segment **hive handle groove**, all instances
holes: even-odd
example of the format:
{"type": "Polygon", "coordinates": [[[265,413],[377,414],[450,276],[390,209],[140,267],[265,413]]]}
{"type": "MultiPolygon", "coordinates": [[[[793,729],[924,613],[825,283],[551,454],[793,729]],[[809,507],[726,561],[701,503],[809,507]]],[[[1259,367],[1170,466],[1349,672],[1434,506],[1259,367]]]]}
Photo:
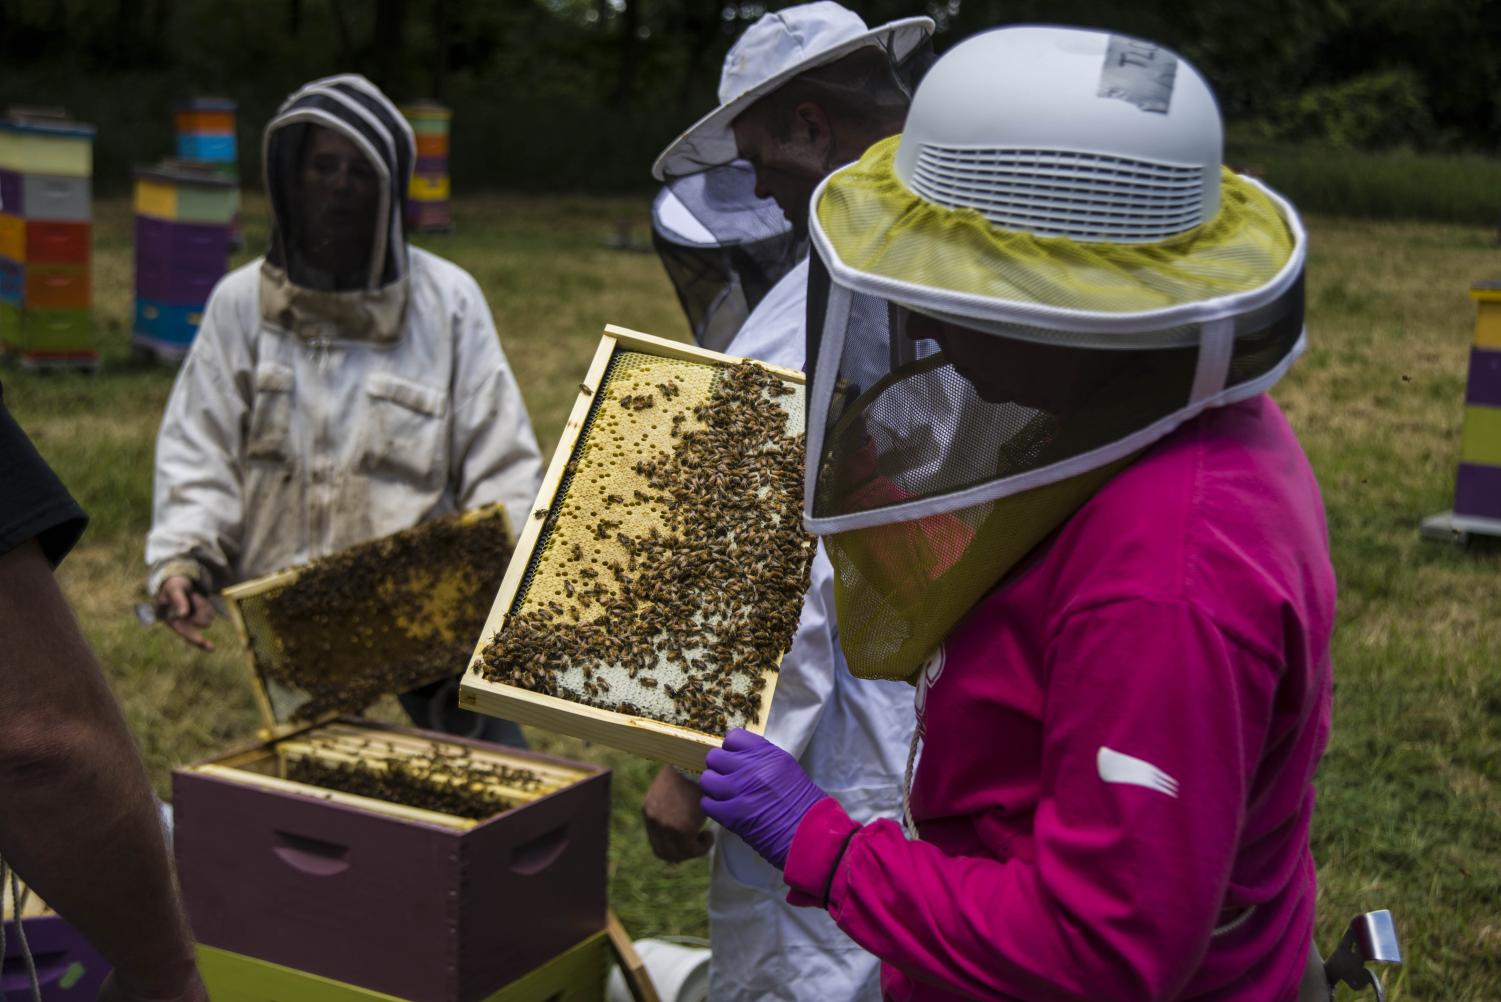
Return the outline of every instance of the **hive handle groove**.
{"type": "Polygon", "coordinates": [[[332,876],[349,869],[350,864],[346,858],[349,846],[323,840],[281,831],[276,831],[275,836],[278,844],[272,847],[275,855],[288,865],[301,872],[314,876],[332,876]]]}

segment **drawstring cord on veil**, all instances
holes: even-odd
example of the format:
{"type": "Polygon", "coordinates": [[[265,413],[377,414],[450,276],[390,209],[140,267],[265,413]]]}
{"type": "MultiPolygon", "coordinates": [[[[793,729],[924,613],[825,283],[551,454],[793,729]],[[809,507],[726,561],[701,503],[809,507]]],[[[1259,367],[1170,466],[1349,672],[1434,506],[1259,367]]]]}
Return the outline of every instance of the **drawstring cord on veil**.
{"type": "Polygon", "coordinates": [[[906,764],[902,789],[902,823],[904,834],[909,841],[918,839],[917,827],[911,813],[911,791],[919,745],[922,739],[923,729],[920,723],[913,731],[906,764]]]}
{"type": "MultiPolygon", "coordinates": [[[[0,856],[0,888],[8,883],[12,899],[14,922],[24,961],[30,982],[32,1002],[41,1002],[40,987],[34,959],[27,941],[22,918],[23,900],[19,880],[15,872],[4,859],[0,856]]],[[[3,920],[3,909],[0,909],[0,964],[3,964],[6,942],[5,924],[3,920]]],[[[0,1002],[4,1002],[5,996],[4,990],[0,987],[0,1002]]]]}

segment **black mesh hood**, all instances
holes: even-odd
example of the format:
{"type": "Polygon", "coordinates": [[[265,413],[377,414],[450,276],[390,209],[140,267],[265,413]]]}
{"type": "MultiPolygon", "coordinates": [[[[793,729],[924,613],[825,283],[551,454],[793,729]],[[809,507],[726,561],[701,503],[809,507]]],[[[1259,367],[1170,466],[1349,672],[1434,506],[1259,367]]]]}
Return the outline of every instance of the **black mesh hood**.
{"type": "Polygon", "coordinates": [[[415,155],[415,143],[410,125],[391,101],[372,82],[357,74],[343,74],[311,82],[289,96],[267,127],[263,146],[264,170],[272,220],[268,262],[280,268],[289,268],[288,279],[295,285],[303,284],[289,266],[287,223],[300,156],[309,127],[321,126],[341,133],[367,154],[382,181],[377,210],[386,223],[376,227],[376,238],[364,291],[375,291],[402,281],[407,271],[406,242],[402,221],[404,204],[415,155]]]}

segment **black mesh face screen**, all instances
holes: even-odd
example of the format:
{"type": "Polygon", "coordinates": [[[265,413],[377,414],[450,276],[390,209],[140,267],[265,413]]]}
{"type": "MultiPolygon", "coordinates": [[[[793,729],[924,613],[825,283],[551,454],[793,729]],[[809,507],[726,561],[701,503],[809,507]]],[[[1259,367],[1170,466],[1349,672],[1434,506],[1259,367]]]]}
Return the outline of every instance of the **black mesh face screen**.
{"type": "Polygon", "coordinates": [[[1226,381],[1226,386],[1234,386],[1259,378],[1273,369],[1287,357],[1303,333],[1305,314],[1305,291],[1304,276],[1300,273],[1292,287],[1274,302],[1261,309],[1237,318],[1235,347],[1226,381]]]}
{"type": "Polygon", "coordinates": [[[721,246],[754,243],[785,233],[791,228],[774,201],[757,197],[754,169],[746,160],[734,162],[693,174],[669,179],[667,187],[684,208],[721,246]]]}
{"type": "Polygon", "coordinates": [[[814,504],[815,516],[834,517],[943,496],[1048,467],[1113,443],[1187,406],[1199,357],[1197,346],[1149,350],[1111,351],[1046,343],[944,324],[886,309],[882,301],[856,294],[850,310],[835,388],[829,404],[814,504]]]}
{"type": "Polygon", "coordinates": [[[698,344],[714,350],[724,350],[751,311],[799,260],[807,244],[798,238],[772,201],[754,196],[755,178],[749,164],[740,161],[694,175],[672,179],[653,203],[653,243],[675,288],[698,344]]]}
{"type": "MultiPolygon", "coordinates": [[[[672,242],[654,228],[652,236],[654,247],[674,287],[696,342],[704,347],[716,347],[707,343],[705,335],[716,308],[722,306],[727,294],[736,283],[727,253],[718,247],[696,247],[672,242]]],[[[748,311],[742,309],[733,321],[733,329],[738,329],[748,311]]]]}
{"type": "MultiPolygon", "coordinates": [[[[298,229],[297,187],[301,184],[301,158],[313,127],[336,131],[360,146],[384,177],[386,217],[375,220],[378,234],[383,234],[385,249],[376,285],[385,286],[400,280],[406,264],[405,237],[399,209],[405,197],[415,155],[412,134],[397,109],[366,80],[347,76],[317,80],[290,96],[268,127],[266,139],[265,181],[272,208],[272,233],[268,259],[295,272],[299,263],[289,259],[289,245],[303,238],[298,229]]],[[[290,275],[295,283],[302,279],[297,274],[290,275]]]]}
{"type": "Polygon", "coordinates": [[[1149,330],[1049,329],[913,309],[868,293],[835,294],[823,260],[813,257],[808,305],[809,381],[816,395],[809,413],[822,423],[809,431],[817,470],[811,506],[814,519],[833,519],[903,506],[892,518],[909,518],[966,500],[975,503],[1075,475],[1154,441],[1200,410],[1269,386],[1300,348],[1304,317],[1304,279],[1299,273],[1271,300],[1234,315],[1229,326],[1212,319],[1149,330]],[[1217,339],[1233,334],[1227,366],[1217,339]],[[1211,347],[1200,372],[1200,340],[1211,347]],[[836,365],[833,379],[817,370],[836,365]]]}

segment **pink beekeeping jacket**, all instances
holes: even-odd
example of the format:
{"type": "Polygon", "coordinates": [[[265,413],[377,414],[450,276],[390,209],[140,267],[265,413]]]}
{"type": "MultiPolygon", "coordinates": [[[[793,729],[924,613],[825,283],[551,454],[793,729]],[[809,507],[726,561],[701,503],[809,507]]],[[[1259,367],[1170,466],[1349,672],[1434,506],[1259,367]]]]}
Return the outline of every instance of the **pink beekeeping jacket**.
{"type": "Polygon", "coordinates": [[[1329,731],[1331,681],[1328,649],[1336,599],[1323,508],[1315,479],[1289,426],[1270,398],[1260,397],[1190,421],[1117,476],[962,621],[926,665],[917,698],[923,747],[911,801],[921,840],[908,842],[892,820],[857,827],[831,798],[816,805],[797,830],[785,872],[793,903],[827,907],[839,926],[882,960],[887,999],[1294,1000],[1311,938],[1316,884],[1308,840],[1314,773],[1329,731]]]}

